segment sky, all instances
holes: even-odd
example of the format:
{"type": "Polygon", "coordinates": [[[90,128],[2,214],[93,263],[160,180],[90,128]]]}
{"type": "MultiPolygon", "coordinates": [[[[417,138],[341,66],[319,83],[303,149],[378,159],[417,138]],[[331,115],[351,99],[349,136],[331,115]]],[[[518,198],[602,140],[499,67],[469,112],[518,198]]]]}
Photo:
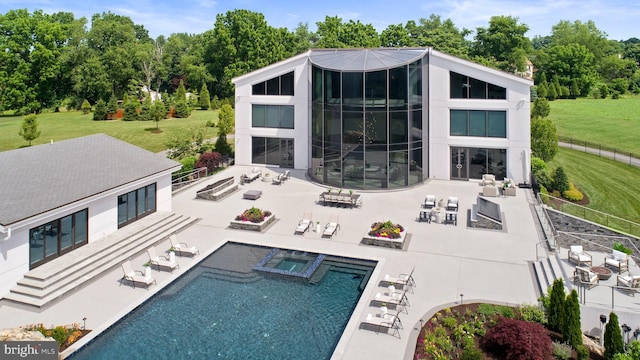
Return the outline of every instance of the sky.
{"type": "Polygon", "coordinates": [[[430,0],[398,0],[394,1],[372,0],[295,0],[101,0],[0,0],[0,15],[14,9],[42,10],[47,13],[72,12],[76,18],[86,17],[89,21],[94,13],[110,12],[130,17],[134,23],[145,26],[152,38],[162,35],[167,37],[173,33],[183,33],[198,34],[213,28],[216,16],[235,9],[245,9],[263,14],[268,24],[274,27],[285,27],[292,31],[300,23],[308,23],[310,31],[315,31],[317,22],[324,20],[326,16],[338,16],[345,22],[352,20],[373,25],[379,33],[391,24],[405,24],[409,19],[417,22],[421,18],[427,18],[432,14],[440,15],[443,20],[450,18],[458,29],[464,28],[474,31],[479,27],[488,27],[491,16],[502,15],[515,17],[522,23],[528,25],[529,30],[525,35],[529,37],[551,35],[552,26],[563,20],[585,22],[593,19],[597,28],[607,34],[610,40],[624,40],[634,37],[640,38],[640,2],[636,0],[430,0]]]}

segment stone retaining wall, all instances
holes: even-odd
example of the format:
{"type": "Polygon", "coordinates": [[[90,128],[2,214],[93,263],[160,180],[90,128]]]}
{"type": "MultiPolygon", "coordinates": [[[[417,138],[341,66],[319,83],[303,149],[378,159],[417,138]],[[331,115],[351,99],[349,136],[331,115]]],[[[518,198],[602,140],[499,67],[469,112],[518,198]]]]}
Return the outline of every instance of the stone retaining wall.
{"type": "Polygon", "coordinates": [[[369,245],[384,247],[396,249],[402,249],[404,245],[404,241],[406,236],[406,230],[401,233],[401,237],[397,239],[392,239],[384,237],[374,237],[367,234],[364,235],[361,242],[362,244],[369,245]]]}
{"type": "Polygon", "coordinates": [[[214,201],[218,201],[232,193],[238,189],[238,185],[233,183],[235,182],[233,176],[218,183],[208,186],[203,189],[199,190],[196,194],[196,198],[201,199],[214,201]]]}
{"type": "Polygon", "coordinates": [[[275,215],[273,214],[268,217],[261,223],[256,223],[240,221],[236,221],[234,220],[230,222],[230,228],[234,229],[238,229],[252,231],[256,231],[260,232],[264,230],[268,225],[275,221],[275,215]]]}

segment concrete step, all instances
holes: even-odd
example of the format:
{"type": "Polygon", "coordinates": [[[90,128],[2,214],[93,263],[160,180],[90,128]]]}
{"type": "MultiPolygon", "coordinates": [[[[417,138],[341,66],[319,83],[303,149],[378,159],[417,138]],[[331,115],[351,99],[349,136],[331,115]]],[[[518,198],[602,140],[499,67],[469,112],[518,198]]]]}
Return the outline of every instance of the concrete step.
{"type": "Polygon", "coordinates": [[[552,253],[550,256],[536,262],[532,262],[532,266],[535,277],[534,282],[537,286],[536,290],[542,295],[547,293],[547,289],[551,286],[556,279],[563,278],[567,278],[563,272],[559,262],[560,261],[556,253],[552,253]]]}

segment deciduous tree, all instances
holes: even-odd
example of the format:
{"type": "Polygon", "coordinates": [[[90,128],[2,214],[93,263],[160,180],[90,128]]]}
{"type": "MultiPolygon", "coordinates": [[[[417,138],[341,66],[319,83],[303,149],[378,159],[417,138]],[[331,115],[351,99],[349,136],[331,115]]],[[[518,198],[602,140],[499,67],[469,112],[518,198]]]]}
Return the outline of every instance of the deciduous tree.
{"type": "Polygon", "coordinates": [[[558,140],[557,131],[555,125],[551,120],[547,118],[533,117],[531,120],[531,148],[533,155],[542,159],[545,161],[549,161],[554,157],[558,150],[558,140]]]}
{"type": "Polygon", "coordinates": [[[41,133],[38,127],[37,116],[34,114],[29,114],[24,117],[22,126],[18,134],[24,139],[29,142],[28,143],[31,147],[31,142],[39,137],[41,133]]]}
{"type": "Polygon", "coordinates": [[[221,132],[225,134],[233,133],[235,125],[234,116],[234,112],[232,108],[229,104],[224,104],[221,108],[218,115],[219,119],[218,122],[218,126],[221,132]]]}

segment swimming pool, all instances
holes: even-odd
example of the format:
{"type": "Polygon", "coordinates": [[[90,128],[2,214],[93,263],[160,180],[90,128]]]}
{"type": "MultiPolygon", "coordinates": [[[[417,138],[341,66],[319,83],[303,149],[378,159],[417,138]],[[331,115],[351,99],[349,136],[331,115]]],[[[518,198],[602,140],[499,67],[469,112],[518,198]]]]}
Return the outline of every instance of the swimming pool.
{"type": "Polygon", "coordinates": [[[218,250],[73,355],[71,359],[125,359],[138,358],[175,359],[326,359],[330,357],[358,301],[375,263],[359,260],[327,256],[314,275],[309,279],[252,271],[251,268],[270,252],[271,248],[235,243],[228,243],[218,250]]]}

